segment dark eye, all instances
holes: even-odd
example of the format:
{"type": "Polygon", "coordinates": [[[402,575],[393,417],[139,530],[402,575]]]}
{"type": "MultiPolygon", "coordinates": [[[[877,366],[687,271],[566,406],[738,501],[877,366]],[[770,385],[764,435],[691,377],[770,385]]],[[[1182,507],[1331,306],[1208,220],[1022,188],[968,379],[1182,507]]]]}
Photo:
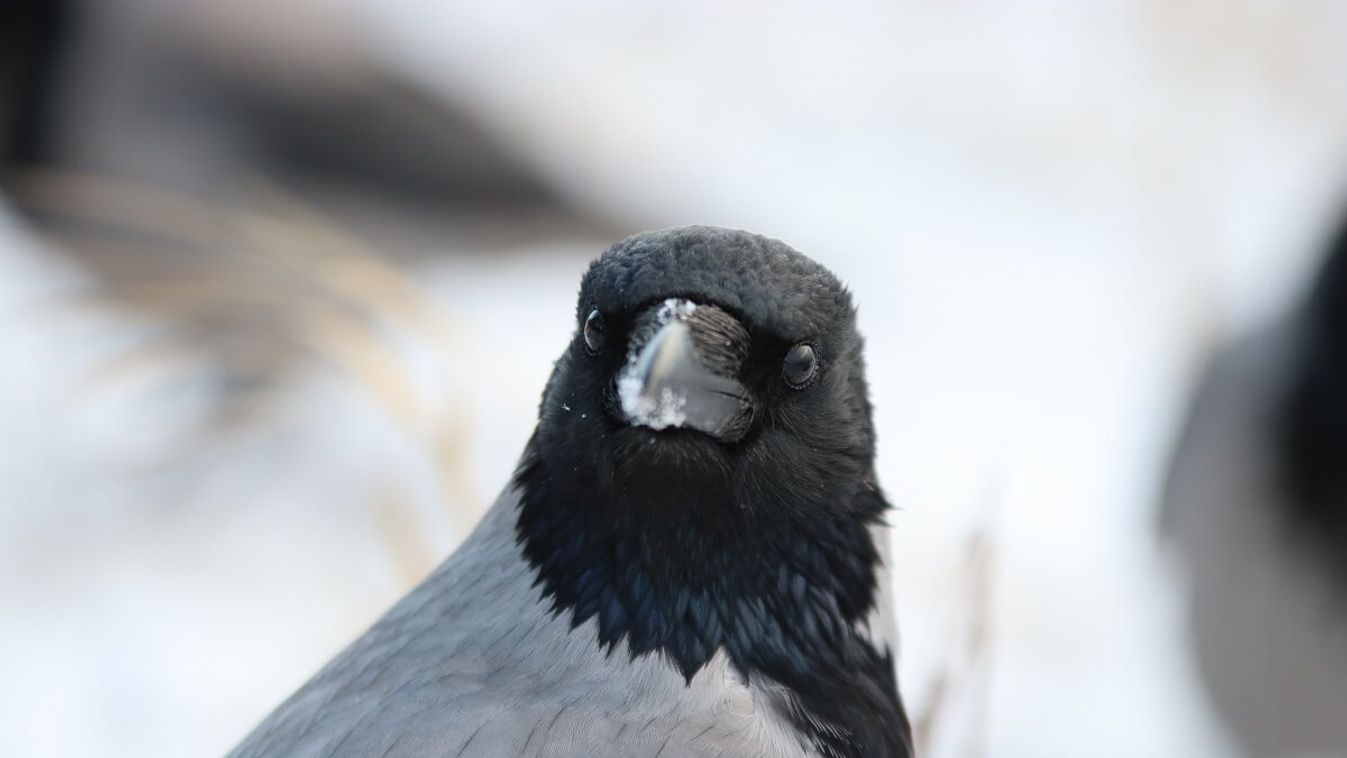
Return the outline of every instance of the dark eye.
{"type": "Polygon", "coordinates": [[[806,343],[802,343],[790,349],[786,354],[783,365],[783,376],[787,384],[796,389],[802,389],[812,382],[818,371],[818,362],[813,347],[806,343]]]}
{"type": "Polygon", "coordinates": [[[593,354],[600,352],[604,346],[606,339],[606,325],[602,315],[597,309],[592,311],[585,320],[584,329],[584,337],[587,348],[593,354]]]}

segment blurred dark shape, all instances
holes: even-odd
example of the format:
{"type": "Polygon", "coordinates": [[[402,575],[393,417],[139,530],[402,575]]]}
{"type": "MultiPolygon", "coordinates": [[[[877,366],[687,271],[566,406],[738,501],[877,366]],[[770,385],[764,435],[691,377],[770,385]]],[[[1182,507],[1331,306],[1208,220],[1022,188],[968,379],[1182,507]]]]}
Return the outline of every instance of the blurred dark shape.
{"type": "Polygon", "coordinates": [[[1280,320],[1222,350],[1211,360],[1192,400],[1166,484],[1162,529],[1182,562],[1190,587],[1189,619],[1197,666],[1208,694],[1245,753],[1252,756],[1295,755],[1347,755],[1347,505],[1347,232],[1339,232],[1308,299],[1280,320]]]}
{"type": "Polygon", "coordinates": [[[64,51],[71,31],[71,0],[9,0],[0,7],[0,152],[0,160],[6,165],[43,163],[50,160],[50,139],[64,51]]]}
{"type": "Polygon", "coordinates": [[[1280,459],[1290,506],[1299,526],[1342,574],[1343,586],[1347,589],[1347,222],[1339,229],[1302,315],[1298,349],[1282,414],[1280,459]]]}
{"type": "MultiPolygon", "coordinates": [[[[52,165],[119,176],[209,195],[236,187],[242,176],[259,174],[300,185],[332,185],[414,200],[477,206],[557,206],[558,200],[548,188],[465,112],[448,107],[387,76],[356,49],[341,58],[271,56],[241,46],[225,32],[212,40],[208,17],[189,29],[193,10],[147,0],[111,0],[82,4],[67,0],[17,0],[0,11],[0,56],[5,138],[4,162],[10,166],[52,165]]],[[[287,19],[283,7],[271,23],[304,22],[305,18],[287,19]]]]}

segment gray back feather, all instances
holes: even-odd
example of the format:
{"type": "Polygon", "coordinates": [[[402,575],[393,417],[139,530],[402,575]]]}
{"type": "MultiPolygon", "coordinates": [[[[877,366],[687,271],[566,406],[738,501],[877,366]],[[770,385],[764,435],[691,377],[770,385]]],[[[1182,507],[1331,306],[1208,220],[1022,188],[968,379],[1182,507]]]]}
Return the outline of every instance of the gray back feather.
{"type": "Polygon", "coordinates": [[[747,684],[730,669],[723,654],[717,655],[689,684],[665,661],[654,654],[631,660],[623,643],[607,655],[597,644],[593,620],[572,630],[567,615],[553,618],[514,539],[519,498],[507,490],[461,548],[371,628],[268,717],[230,755],[234,758],[373,756],[798,756],[810,754],[783,718],[787,697],[768,683],[747,684]]]}

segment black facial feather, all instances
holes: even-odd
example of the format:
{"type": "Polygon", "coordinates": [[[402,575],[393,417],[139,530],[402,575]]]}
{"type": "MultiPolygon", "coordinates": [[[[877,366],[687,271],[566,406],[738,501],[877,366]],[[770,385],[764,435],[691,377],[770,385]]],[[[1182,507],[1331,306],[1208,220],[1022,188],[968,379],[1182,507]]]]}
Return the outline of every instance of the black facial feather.
{"type": "Polygon", "coordinates": [[[538,572],[538,582],[558,613],[569,613],[574,627],[595,618],[599,642],[611,651],[625,640],[631,655],[662,654],[689,680],[721,649],[744,678],[766,677],[789,693],[780,708],[825,756],[908,756],[910,749],[889,651],[876,650],[859,628],[874,606],[879,556],[869,531],[889,506],[873,483],[874,438],[854,311],[845,289],[828,271],[782,243],[740,231],[693,227],[635,236],[613,247],[590,268],[581,286],[577,325],[597,309],[606,317],[608,350],[593,355],[579,334],[558,362],[541,403],[539,424],[515,479],[522,501],[517,531],[524,555],[538,572]],[[757,408],[747,432],[729,445],[692,430],[632,427],[614,412],[612,378],[627,358],[621,348],[653,303],[678,296],[706,306],[702,334],[714,362],[740,366],[737,379],[753,394],[757,408]],[[817,380],[801,391],[782,381],[781,360],[802,339],[816,346],[821,361],[817,380]]]}
{"type": "Polygon", "coordinates": [[[1303,314],[1298,358],[1279,418],[1281,472],[1294,510],[1295,524],[1330,556],[1347,576],[1347,376],[1347,223],[1334,241],[1303,314]]]}
{"type": "Polygon", "coordinates": [[[750,335],[746,333],[743,326],[718,307],[701,307],[691,314],[688,321],[698,326],[693,332],[694,339],[698,344],[700,354],[712,368],[736,366],[742,365],[747,356],[747,351],[751,341],[750,335]]]}

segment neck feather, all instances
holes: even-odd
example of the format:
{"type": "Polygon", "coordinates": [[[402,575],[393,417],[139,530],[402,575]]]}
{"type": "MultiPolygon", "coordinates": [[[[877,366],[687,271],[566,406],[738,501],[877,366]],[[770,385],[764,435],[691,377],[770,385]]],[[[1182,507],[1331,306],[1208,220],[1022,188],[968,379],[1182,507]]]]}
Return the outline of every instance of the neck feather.
{"type": "Polygon", "coordinates": [[[773,519],[751,505],[731,502],[726,491],[710,486],[669,490],[679,502],[635,502],[585,478],[553,476],[532,445],[515,477],[522,499],[516,538],[555,614],[568,614],[573,627],[596,618],[599,644],[611,651],[625,640],[631,657],[659,652],[689,681],[721,649],[744,679],[766,677],[785,687],[789,701],[780,706],[822,752],[831,755],[904,755],[906,726],[896,689],[890,651],[875,649],[860,629],[874,605],[880,560],[869,527],[878,522],[887,506],[879,492],[861,482],[836,511],[811,516],[803,507],[773,519]]]}

